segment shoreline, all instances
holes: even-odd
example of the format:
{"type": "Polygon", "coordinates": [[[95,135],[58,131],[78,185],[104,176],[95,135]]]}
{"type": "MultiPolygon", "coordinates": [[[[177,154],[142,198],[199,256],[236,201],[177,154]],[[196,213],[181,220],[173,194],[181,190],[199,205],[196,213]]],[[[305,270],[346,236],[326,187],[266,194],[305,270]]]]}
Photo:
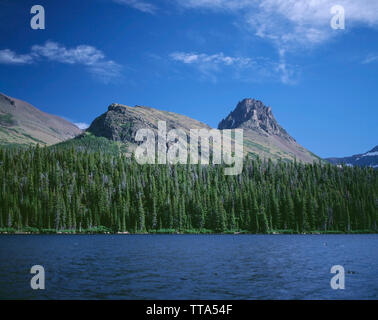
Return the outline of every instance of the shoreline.
{"type": "Polygon", "coordinates": [[[138,235],[344,235],[367,234],[378,234],[378,231],[360,230],[349,232],[334,231],[318,232],[320,231],[306,232],[279,232],[261,233],[239,232],[184,232],[141,232],[137,233],[131,232],[82,232],[74,231],[70,232],[66,231],[48,232],[34,232],[26,231],[4,232],[0,232],[0,235],[131,235],[129,236],[138,235]]]}

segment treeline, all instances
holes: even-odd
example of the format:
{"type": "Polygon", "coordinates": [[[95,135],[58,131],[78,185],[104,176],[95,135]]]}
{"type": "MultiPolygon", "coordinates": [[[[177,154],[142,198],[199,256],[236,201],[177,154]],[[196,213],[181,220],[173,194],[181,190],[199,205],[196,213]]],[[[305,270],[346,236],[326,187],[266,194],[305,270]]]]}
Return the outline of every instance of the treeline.
{"type": "Polygon", "coordinates": [[[137,233],[165,231],[184,232],[232,232],[241,231],[255,233],[286,232],[352,232],[358,230],[377,232],[378,181],[377,170],[370,168],[348,167],[339,168],[329,164],[309,164],[263,161],[246,157],[242,174],[237,176],[224,176],[224,166],[176,165],[140,165],[130,158],[98,152],[76,151],[72,149],[42,148],[38,147],[27,149],[0,148],[0,230],[31,230],[43,232],[106,230],[113,232],[133,232],[137,233]]]}

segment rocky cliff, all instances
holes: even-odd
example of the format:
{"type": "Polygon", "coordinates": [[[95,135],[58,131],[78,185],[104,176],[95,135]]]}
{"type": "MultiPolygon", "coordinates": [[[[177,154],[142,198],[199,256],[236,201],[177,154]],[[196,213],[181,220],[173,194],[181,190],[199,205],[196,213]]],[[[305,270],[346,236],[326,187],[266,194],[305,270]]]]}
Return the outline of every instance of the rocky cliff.
{"type": "Polygon", "coordinates": [[[279,125],[272,112],[272,108],[265,105],[260,100],[250,99],[245,99],[238,103],[235,109],[224,119],[218,125],[218,129],[231,129],[240,128],[244,130],[244,143],[245,151],[253,155],[258,155],[263,158],[270,158],[274,160],[280,159],[287,160],[292,160],[296,159],[299,161],[308,162],[319,161],[318,157],[297,143],[295,139],[289,135],[285,129],[279,125]]]}

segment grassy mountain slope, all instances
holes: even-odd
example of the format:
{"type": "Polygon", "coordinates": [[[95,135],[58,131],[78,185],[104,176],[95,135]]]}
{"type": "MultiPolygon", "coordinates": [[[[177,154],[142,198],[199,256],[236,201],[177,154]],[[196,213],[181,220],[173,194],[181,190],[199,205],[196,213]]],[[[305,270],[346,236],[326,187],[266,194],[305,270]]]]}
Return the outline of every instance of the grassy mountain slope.
{"type": "Polygon", "coordinates": [[[72,138],[81,133],[81,130],[68,121],[57,116],[48,114],[39,110],[33,106],[25,102],[18,99],[12,98],[0,93],[0,145],[10,145],[14,144],[23,145],[35,144],[46,145],[52,145],[72,138]]]}

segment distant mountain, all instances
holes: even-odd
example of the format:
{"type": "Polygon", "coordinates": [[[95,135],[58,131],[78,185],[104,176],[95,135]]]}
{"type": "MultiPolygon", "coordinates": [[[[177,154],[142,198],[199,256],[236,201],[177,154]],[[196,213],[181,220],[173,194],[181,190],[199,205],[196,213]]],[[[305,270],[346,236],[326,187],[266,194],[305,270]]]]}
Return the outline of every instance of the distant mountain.
{"type": "MultiPolygon", "coordinates": [[[[246,99],[239,103],[235,110],[225,119],[219,124],[219,129],[229,129],[240,128],[244,129],[244,146],[245,152],[265,158],[289,160],[294,160],[295,158],[299,161],[308,162],[318,161],[320,159],[298,144],[277,122],[273,115],[270,106],[268,109],[262,102],[252,99],[246,99]]],[[[104,137],[114,142],[127,143],[131,152],[135,147],[135,135],[138,130],[144,128],[149,128],[156,132],[158,121],[165,121],[167,124],[167,131],[177,128],[183,129],[189,135],[190,129],[212,129],[208,125],[188,117],[176,113],[163,111],[148,107],[140,106],[133,107],[117,104],[113,104],[108,107],[108,111],[95,119],[87,130],[87,134],[93,135],[99,137],[104,137]]]]}
{"type": "Polygon", "coordinates": [[[52,145],[72,138],[78,135],[82,132],[78,127],[68,121],[57,116],[48,114],[39,110],[28,103],[5,95],[0,93],[0,145],[16,144],[23,145],[35,144],[46,145],[52,145]]]}
{"type": "Polygon", "coordinates": [[[339,164],[339,165],[343,164],[351,166],[359,166],[364,167],[368,166],[376,168],[378,168],[378,145],[371,150],[363,154],[354,155],[349,157],[339,158],[327,158],[326,160],[334,164],[339,164]]]}
{"type": "Polygon", "coordinates": [[[244,146],[247,152],[258,155],[263,158],[290,160],[296,159],[307,163],[320,160],[318,157],[297,143],[294,138],[290,136],[284,128],[279,125],[272,112],[271,107],[264,106],[263,102],[253,99],[243,99],[237,106],[228,116],[219,123],[218,129],[229,129],[240,128],[244,130],[244,146]]]}

